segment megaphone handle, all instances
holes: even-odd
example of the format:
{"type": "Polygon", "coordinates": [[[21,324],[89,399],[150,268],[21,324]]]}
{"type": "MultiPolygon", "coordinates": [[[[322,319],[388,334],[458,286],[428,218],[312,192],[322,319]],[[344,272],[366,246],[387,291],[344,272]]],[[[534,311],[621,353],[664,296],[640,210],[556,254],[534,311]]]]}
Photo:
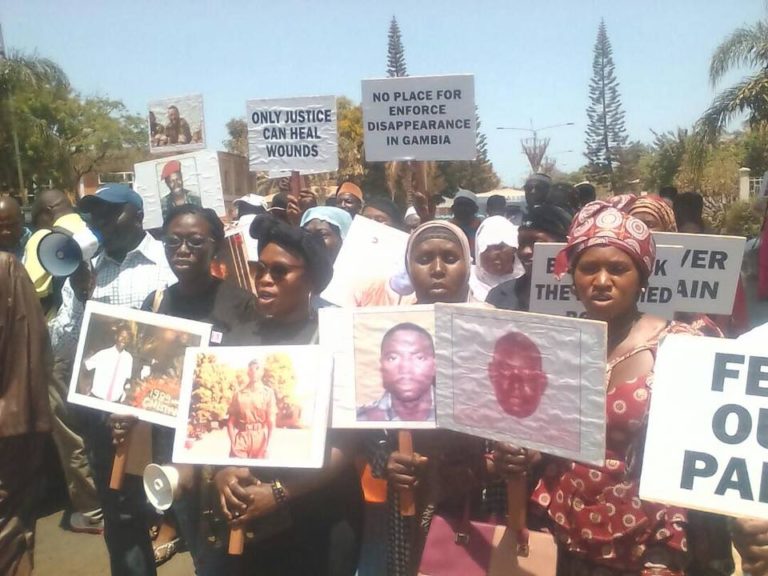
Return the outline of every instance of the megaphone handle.
{"type": "MultiPolygon", "coordinates": [[[[415,516],[416,514],[414,495],[411,490],[399,492],[400,516],[415,516]]],[[[414,451],[413,448],[413,440],[412,433],[407,430],[400,430],[398,433],[398,448],[401,453],[405,455],[412,456],[414,451]]]]}
{"type": "Polygon", "coordinates": [[[121,490],[123,485],[127,460],[131,442],[133,435],[133,428],[128,433],[123,443],[116,447],[109,487],[114,490],[121,490]]]}
{"type": "Polygon", "coordinates": [[[230,530],[230,534],[228,548],[228,553],[231,555],[242,555],[244,548],[244,532],[243,528],[234,528],[230,530]]]}

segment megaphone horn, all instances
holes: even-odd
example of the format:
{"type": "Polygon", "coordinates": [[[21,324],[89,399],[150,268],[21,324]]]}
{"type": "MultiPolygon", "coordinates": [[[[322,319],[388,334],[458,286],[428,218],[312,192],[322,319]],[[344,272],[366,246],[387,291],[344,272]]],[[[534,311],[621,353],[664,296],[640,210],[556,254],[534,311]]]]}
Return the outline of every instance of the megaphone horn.
{"type": "Polygon", "coordinates": [[[43,268],[54,277],[67,277],[76,271],[81,262],[90,260],[98,249],[99,245],[98,239],[90,229],[86,228],[74,233],[65,228],[57,227],[41,239],[38,245],[37,252],[38,259],[43,268]]]}
{"type": "Polygon", "coordinates": [[[152,463],[145,468],[143,475],[143,483],[145,492],[148,500],[157,510],[164,511],[169,509],[179,493],[179,471],[176,467],[167,465],[163,466],[152,463]]]}

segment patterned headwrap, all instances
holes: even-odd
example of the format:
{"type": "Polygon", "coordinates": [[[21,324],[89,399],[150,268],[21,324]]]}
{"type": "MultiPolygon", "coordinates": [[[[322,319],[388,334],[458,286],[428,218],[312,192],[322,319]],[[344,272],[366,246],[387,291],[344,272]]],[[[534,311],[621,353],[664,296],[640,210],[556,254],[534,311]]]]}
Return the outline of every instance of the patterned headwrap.
{"type": "Polygon", "coordinates": [[[653,215],[659,222],[662,227],[662,232],[677,232],[677,228],[674,213],[672,209],[661,197],[652,195],[641,196],[629,209],[629,215],[634,215],[640,213],[647,213],[653,215]]]}
{"type": "Polygon", "coordinates": [[[644,223],[615,207],[610,202],[594,201],[586,205],[575,217],[569,230],[567,246],[558,254],[555,264],[555,273],[558,278],[562,277],[585,250],[591,247],[601,247],[610,246],[620,249],[629,255],[637,265],[645,282],[651,276],[656,250],[655,243],[649,230],[644,223]]]}

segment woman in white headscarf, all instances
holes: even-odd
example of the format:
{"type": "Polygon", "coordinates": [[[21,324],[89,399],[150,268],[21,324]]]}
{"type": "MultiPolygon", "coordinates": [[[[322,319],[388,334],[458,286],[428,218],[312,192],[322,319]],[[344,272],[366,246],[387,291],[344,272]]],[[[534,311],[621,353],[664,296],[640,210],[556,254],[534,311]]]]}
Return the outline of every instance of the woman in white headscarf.
{"type": "Polygon", "coordinates": [[[477,264],[472,266],[469,284],[473,298],[481,302],[485,301],[490,290],[501,283],[521,277],[524,273],[523,265],[516,256],[518,245],[518,227],[502,216],[492,216],[484,220],[478,229],[476,239],[477,264]]]}

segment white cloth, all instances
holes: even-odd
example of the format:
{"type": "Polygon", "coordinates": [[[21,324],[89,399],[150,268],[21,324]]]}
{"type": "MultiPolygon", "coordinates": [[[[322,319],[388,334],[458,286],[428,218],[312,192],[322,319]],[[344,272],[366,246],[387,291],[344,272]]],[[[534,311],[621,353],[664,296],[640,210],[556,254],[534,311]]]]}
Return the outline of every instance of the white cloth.
{"type": "Polygon", "coordinates": [[[133,358],[126,350],[118,351],[115,345],[97,352],[84,362],[86,370],[94,372],[91,394],[99,398],[109,401],[119,401],[123,395],[125,382],[131,378],[133,367],[133,358]]]}
{"type": "MultiPolygon", "coordinates": [[[[127,254],[123,262],[119,263],[102,252],[91,261],[96,277],[96,285],[91,299],[95,301],[139,309],[149,294],[176,282],[166,258],[162,243],[146,234],[141,243],[127,254]]],[[[74,357],[81,327],[84,305],[75,296],[68,279],[62,290],[62,303],[56,316],[49,324],[53,348],[57,357],[74,357]]]]}
{"type": "Polygon", "coordinates": [[[736,339],[739,342],[747,344],[753,344],[764,343],[768,337],[768,322],[752,329],[750,331],[743,334],[736,339]]]}
{"type": "Polygon", "coordinates": [[[516,256],[511,274],[495,275],[483,269],[481,256],[489,246],[504,244],[513,248],[518,248],[518,227],[502,216],[493,216],[483,220],[477,231],[476,240],[476,265],[472,265],[469,283],[472,296],[483,303],[491,289],[504,282],[521,277],[524,273],[524,269],[519,259],[516,256]]]}

